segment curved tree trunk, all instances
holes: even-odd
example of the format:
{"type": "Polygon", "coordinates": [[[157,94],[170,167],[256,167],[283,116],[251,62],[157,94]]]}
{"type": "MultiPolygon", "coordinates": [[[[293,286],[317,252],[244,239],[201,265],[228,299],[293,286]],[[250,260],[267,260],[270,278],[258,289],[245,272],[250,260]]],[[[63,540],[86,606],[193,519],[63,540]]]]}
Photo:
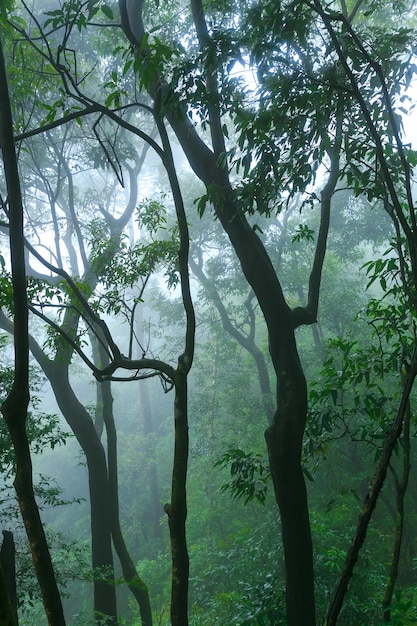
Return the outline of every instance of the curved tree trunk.
{"type": "Polygon", "coordinates": [[[69,382],[68,375],[68,365],[61,360],[57,361],[51,361],[47,359],[37,344],[31,339],[31,351],[48,378],[52,387],[57,403],[62,413],[76,437],[85,455],[87,464],[90,500],[92,564],[94,572],[94,607],[98,621],[100,613],[107,616],[108,624],[117,624],[116,590],[114,580],[114,566],[111,541],[111,519],[107,463],[105,452],[96,431],[92,420],[89,414],[76,396],[69,382]]]}
{"type": "Polygon", "coordinates": [[[8,196],[9,222],[14,315],[15,374],[12,388],[1,409],[10,434],[14,449],[16,465],[16,474],[14,484],[20,509],[31,549],[33,561],[49,626],[60,626],[65,624],[61,600],[43,527],[34,495],[31,456],[26,430],[27,412],[29,400],[29,350],[28,315],[23,226],[23,207],[14,141],[12,119],[3,50],[0,40],[0,146],[2,150],[8,196]]]}
{"type": "Polygon", "coordinates": [[[401,432],[404,419],[407,413],[410,394],[417,376],[417,350],[415,350],[403,387],[401,398],[397,413],[390,430],[387,434],[385,444],[371,485],[365,498],[362,510],[359,516],[355,534],[347,554],[342,572],[327,614],[327,626],[336,626],[348,587],[349,582],[361,548],[365,540],[368,526],[384,483],[392,454],[401,432]]]}
{"type": "Polygon", "coordinates": [[[183,353],[179,356],[177,366],[173,380],[175,392],[174,409],[174,428],[175,438],[171,488],[171,502],[165,505],[164,509],[168,516],[171,544],[172,566],[171,597],[171,626],[188,626],[189,559],[186,536],[187,502],[186,486],[189,451],[188,410],[188,375],[192,366],[194,355],[196,322],[189,277],[189,254],[190,240],[187,220],[181,191],[175,167],[171,146],[163,117],[160,98],[156,98],[154,116],[159,132],[164,152],[164,164],[169,180],[175,207],[179,235],[178,264],[182,300],[186,322],[183,353]]]}
{"type": "Polygon", "coordinates": [[[109,494],[107,461],[103,447],[95,430],[91,417],[75,395],[69,383],[67,366],[54,364],[53,372],[48,371],[47,375],[53,389],[59,408],[73,431],[85,455],[88,469],[88,474],[91,514],[91,532],[92,564],[94,572],[94,608],[97,614],[101,613],[108,616],[108,624],[117,624],[116,590],[114,580],[114,566],[111,542],[111,511],[109,494]]]}
{"type": "Polygon", "coordinates": [[[289,340],[288,350],[277,375],[278,385],[277,393],[278,405],[272,424],[265,432],[271,471],[276,499],[280,512],[285,561],[287,604],[287,624],[301,625],[315,625],[314,578],[312,555],[313,551],[305,482],[301,464],[302,439],[307,410],[307,390],[306,381],[294,347],[289,346],[296,341],[289,340]]]}
{"type": "MultiPolygon", "coordinates": [[[[121,565],[124,577],[130,590],[137,602],[140,611],[142,626],[152,626],[152,614],[148,590],[146,585],[139,575],[126,545],[120,524],[119,509],[119,504],[117,446],[117,435],[113,413],[113,400],[110,381],[102,381],[101,388],[103,407],[103,418],[106,430],[107,438],[108,462],[108,479],[111,521],[111,529],[114,546],[121,565]]],[[[101,353],[102,363],[106,363],[106,356],[103,349],[101,353]]]]}

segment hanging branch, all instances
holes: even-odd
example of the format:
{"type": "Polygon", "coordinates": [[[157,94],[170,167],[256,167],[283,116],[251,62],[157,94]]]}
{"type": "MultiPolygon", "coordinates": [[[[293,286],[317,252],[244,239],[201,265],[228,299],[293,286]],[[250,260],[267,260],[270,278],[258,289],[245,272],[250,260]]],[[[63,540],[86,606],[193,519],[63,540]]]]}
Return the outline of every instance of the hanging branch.
{"type": "Polygon", "coordinates": [[[327,241],[330,223],[331,203],[340,175],[340,157],[342,141],[342,128],[341,101],[339,101],[336,116],[336,120],[335,137],[333,146],[327,150],[330,161],[329,173],[327,181],[320,195],[320,205],[321,209],[319,230],[317,239],[314,259],[310,275],[309,284],[308,301],[307,306],[295,308],[292,312],[294,327],[297,327],[303,324],[312,324],[316,322],[319,304],[319,299],[323,267],[327,248],[327,241]]]}

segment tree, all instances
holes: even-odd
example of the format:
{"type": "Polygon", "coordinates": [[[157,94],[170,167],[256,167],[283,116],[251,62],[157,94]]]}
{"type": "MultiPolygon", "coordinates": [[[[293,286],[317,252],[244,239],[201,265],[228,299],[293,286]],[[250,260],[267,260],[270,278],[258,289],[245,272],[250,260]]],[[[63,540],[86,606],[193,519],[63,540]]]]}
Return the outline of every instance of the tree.
{"type": "Polygon", "coordinates": [[[0,137],[8,196],[8,209],[10,224],[11,269],[13,289],[14,325],[15,367],[13,385],[1,408],[11,436],[16,458],[16,475],[14,484],[28,538],[49,624],[65,624],[61,600],[55,577],[50,555],[33,490],[31,457],[26,429],[27,413],[29,398],[29,357],[28,314],[23,227],[23,208],[13,133],[13,127],[5,63],[0,39],[0,82],[2,95],[0,103],[1,117],[0,137]]]}
{"type": "MultiPolygon", "coordinates": [[[[280,508],[287,577],[288,624],[315,624],[315,617],[311,536],[306,493],[301,463],[301,448],[307,408],[307,395],[306,384],[295,343],[294,328],[303,323],[311,323],[316,321],[320,280],[327,235],[331,197],[339,177],[340,132],[333,120],[333,135],[327,150],[331,163],[328,183],[321,195],[323,217],[315,261],[311,275],[308,306],[291,311],[286,302],[274,267],[259,237],[246,220],[245,207],[233,187],[229,174],[225,136],[226,132],[222,122],[221,91],[219,85],[220,71],[213,54],[217,45],[216,36],[208,29],[202,2],[191,2],[192,15],[199,46],[199,79],[207,94],[203,106],[207,116],[212,147],[208,147],[199,136],[185,111],[171,105],[174,95],[172,89],[152,64],[152,53],[143,40],[144,30],[140,5],[136,6],[135,23],[130,22],[124,2],[120,3],[122,24],[129,39],[139,51],[147,87],[154,99],[162,98],[165,113],[194,171],[204,183],[219,220],[229,237],[241,264],[243,272],[257,298],[268,328],[270,353],[277,380],[277,408],[271,425],[265,433],[277,502],[280,508]]],[[[249,160],[246,156],[246,174],[249,170],[249,160]]],[[[269,211],[266,202],[260,210],[269,211]]]]}
{"type": "MultiPolygon", "coordinates": [[[[30,337],[31,351],[49,380],[59,405],[86,456],[89,472],[91,510],[92,562],[94,574],[95,609],[100,620],[99,614],[112,615],[116,620],[116,591],[114,583],[109,582],[113,575],[113,560],[111,540],[113,534],[117,552],[123,565],[124,575],[141,608],[145,624],[151,621],[149,600],[146,587],[138,575],[124,543],[119,524],[117,498],[117,459],[115,455],[115,443],[111,396],[105,388],[107,403],[104,409],[108,448],[107,453],[100,439],[103,428],[95,425],[90,414],[77,397],[70,381],[71,346],[51,335],[52,350],[44,349],[34,337],[30,337]]],[[[74,232],[82,248],[81,256],[84,263],[83,277],[85,289],[93,290],[99,268],[99,254],[95,249],[89,260],[80,232],[80,223],[77,216],[73,176],[70,164],[65,162],[66,156],[63,148],[57,155],[57,172],[62,171],[62,179],[58,175],[55,190],[52,185],[53,177],[49,176],[47,189],[50,193],[51,207],[62,209],[66,219],[67,234],[65,242],[75,275],[78,271],[77,254],[70,234],[74,232]],[[68,184],[69,195],[67,201],[64,194],[66,180],[68,184]]],[[[130,172],[132,197],[118,223],[114,218],[111,234],[107,241],[100,241],[102,258],[109,262],[117,247],[116,243],[135,206],[136,177],[146,149],[130,172]]],[[[63,308],[62,326],[74,342],[78,341],[77,336],[81,316],[73,300],[63,308]]],[[[34,301],[39,304],[40,296],[39,287],[46,288],[46,298],[54,298],[57,292],[54,279],[38,273],[30,268],[30,273],[35,279],[34,301]]],[[[56,237],[56,258],[62,260],[64,253],[59,233],[56,237]]],[[[3,313],[1,326],[10,332],[14,332],[11,324],[3,313]]],[[[56,270],[65,273],[61,262],[56,270]]],[[[32,154],[36,154],[36,147],[32,146],[32,154]]],[[[34,168],[39,164],[33,159],[34,168]]],[[[32,216],[32,227],[36,221],[32,216]]],[[[39,189],[44,189],[40,183],[39,189]]]]}
{"type": "MultiPolygon", "coordinates": [[[[73,192],[66,206],[62,196],[62,182],[58,180],[56,190],[52,189],[49,181],[42,181],[56,215],[57,206],[71,218],[84,267],[83,281],[76,283],[60,265],[63,255],[59,248],[59,236],[54,237],[57,244],[56,265],[45,261],[27,241],[27,249],[49,271],[65,279],[69,285],[68,294],[63,296],[54,287],[51,291],[49,285],[57,282],[45,276],[39,276],[47,297],[58,298],[58,306],[53,301],[50,306],[60,308],[64,311],[62,323],[51,322],[55,355],[53,359],[47,357],[32,337],[31,350],[54,385],[57,399],[86,453],[90,471],[90,488],[92,509],[93,566],[112,573],[112,559],[109,530],[111,526],[116,549],[122,553],[124,573],[130,568],[129,580],[136,595],[147,590],[137,576],[132,563],[125,569],[126,560],[119,529],[109,510],[109,504],[113,503],[113,516],[117,507],[115,444],[115,430],[110,418],[111,399],[107,385],[118,368],[138,371],[127,379],[145,378],[158,374],[165,385],[169,379],[175,389],[175,447],[171,502],[164,507],[168,515],[172,544],[173,568],[173,621],[184,625],[187,613],[188,559],[185,539],[186,502],[185,488],[188,442],[187,409],[187,390],[186,379],[193,359],[194,325],[193,311],[188,282],[188,231],[181,196],[165,128],[155,111],[155,118],[164,149],[160,148],[150,135],[140,131],[136,133],[147,140],[161,157],[169,178],[177,214],[179,241],[173,240],[165,245],[144,247],[140,245],[132,253],[132,275],[126,276],[126,265],[115,270],[114,255],[127,250],[122,241],[121,231],[132,213],[136,197],[132,192],[128,208],[117,221],[103,209],[108,237],[103,241],[97,236],[99,223],[95,222],[93,233],[93,252],[90,264],[75,215],[73,192]],[[180,356],[177,369],[155,359],[133,359],[124,357],[112,339],[106,324],[99,317],[101,299],[107,301],[108,312],[120,311],[119,296],[110,292],[90,305],[88,300],[98,282],[114,287],[112,281],[123,280],[123,287],[137,283],[142,275],[145,285],[146,278],[164,254],[168,254],[179,245],[178,269],[186,314],[185,352],[180,356]],[[70,388],[68,372],[71,356],[75,349],[103,384],[107,400],[104,413],[108,439],[109,476],[107,476],[106,458],[93,424],[70,388]],[[97,364],[85,355],[79,344],[78,326],[82,319],[104,349],[97,364]],[[142,374],[141,370],[150,368],[156,372],[142,374]],[[140,264],[140,254],[149,256],[140,264]],[[67,343],[60,341],[57,335],[62,334],[67,343]]],[[[95,581],[96,610],[116,620],[115,590],[102,577],[95,581]]],[[[68,188],[74,190],[69,169],[65,164],[65,155],[62,150],[57,152],[58,170],[68,181],[68,188]]],[[[31,307],[31,311],[47,322],[43,302],[39,290],[31,307]]],[[[77,257],[70,238],[66,238],[66,244],[76,267],[77,257]]],[[[131,341],[134,337],[133,328],[134,311],[141,298],[141,293],[129,314],[132,320],[131,341]]],[[[136,189],[137,168],[131,171],[131,188],[136,189]]],[[[142,616],[144,623],[150,623],[149,602],[142,616]]],[[[3,319],[3,325],[10,330],[7,320],[3,319]]],[[[102,145],[107,157],[109,151],[102,145]]]]}
{"type": "MultiPolygon", "coordinates": [[[[92,559],[94,574],[95,607],[98,620],[101,614],[106,614],[116,620],[116,591],[114,582],[109,582],[113,575],[112,535],[123,566],[124,575],[140,605],[144,623],[151,623],[151,612],[146,587],[138,575],[124,543],[119,524],[117,501],[117,463],[115,455],[115,439],[112,425],[111,402],[106,406],[106,426],[108,430],[108,459],[103,445],[100,441],[101,430],[96,428],[88,412],[76,396],[70,382],[71,347],[63,342],[55,341],[52,333],[49,347],[43,348],[33,335],[29,338],[32,352],[52,384],[58,403],[86,455],[90,476],[92,543],[92,559]]],[[[97,270],[90,266],[76,205],[80,198],[76,194],[73,171],[74,165],[71,155],[75,140],[73,135],[65,129],[59,149],[49,133],[38,142],[34,141],[27,147],[31,158],[28,183],[26,187],[27,194],[30,187],[36,197],[42,200],[46,196],[50,202],[54,230],[55,256],[58,272],[64,272],[64,260],[66,251],[74,276],[78,274],[77,242],[84,271],[83,280],[87,289],[93,289],[97,270]]],[[[137,156],[132,150],[134,167],[126,166],[130,180],[131,199],[119,222],[113,219],[110,238],[107,248],[101,250],[104,259],[109,251],[114,253],[117,247],[115,243],[134,210],[137,190],[137,177],[147,149],[137,156]]],[[[46,288],[46,299],[60,297],[56,278],[37,272],[29,264],[29,273],[32,280],[30,296],[39,304],[41,289],[46,288]]],[[[63,309],[62,325],[76,342],[80,315],[73,302],[63,309]]],[[[35,237],[47,226],[32,213],[27,218],[35,237]]],[[[2,312],[2,327],[13,333],[14,327],[2,312]]],[[[30,247],[27,240],[26,256],[30,247]]],[[[99,259],[93,255],[93,259],[97,264],[99,259]]],[[[33,201],[27,201],[27,209],[33,201]]],[[[56,299],[50,306],[56,306],[56,299]]]]}

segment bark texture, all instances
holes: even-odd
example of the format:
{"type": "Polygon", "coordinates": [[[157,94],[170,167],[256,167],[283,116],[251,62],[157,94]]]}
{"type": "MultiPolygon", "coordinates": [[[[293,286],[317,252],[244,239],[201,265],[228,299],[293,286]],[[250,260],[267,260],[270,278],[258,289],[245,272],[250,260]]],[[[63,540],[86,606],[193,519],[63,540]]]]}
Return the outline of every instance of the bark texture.
{"type": "Polygon", "coordinates": [[[14,485],[22,517],[29,542],[36,574],[38,581],[48,622],[52,626],[60,626],[65,624],[61,600],[43,527],[34,495],[31,457],[26,430],[27,412],[29,400],[29,346],[25,259],[23,227],[23,207],[14,141],[12,117],[9,96],[4,56],[0,40],[0,146],[2,150],[8,197],[9,228],[13,292],[14,324],[14,342],[15,362],[13,386],[1,409],[11,437],[15,454],[16,470],[14,485]]]}
{"type": "Polygon", "coordinates": [[[3,530],[3,540],[0,552],[0,624],[7,626],[18,626],[16,580],[15,553],[15,546],[12,532],[3,530]]]}

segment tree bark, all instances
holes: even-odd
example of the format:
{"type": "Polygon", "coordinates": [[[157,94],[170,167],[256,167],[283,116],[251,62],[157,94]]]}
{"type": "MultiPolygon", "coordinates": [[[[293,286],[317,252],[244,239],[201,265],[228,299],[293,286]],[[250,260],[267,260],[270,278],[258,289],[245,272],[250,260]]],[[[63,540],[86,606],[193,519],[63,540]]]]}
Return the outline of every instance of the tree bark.
{"type": "Polygon", "coordinates": [[[287,623],[293,625],[315,625],[314,578],[312,555],[313,551],[305,482],[301,464],[301,451],[307,405],[307,389],[304,373],[293,348],[292,358],[288,358],[291,353],[290,349],[286,351],[287,356],[277,376],[278,387],[277,394],[279,400],[272,424],[265,432],[271,471],[276,499],[280,512],[285,561],[287,608],[287,623]]]}
{"type": "Polygon", "coordinates": [[[11,625],[18,626],[17,600],[16,581],[15,552],[15,546],[12,532],[3,530],[3,540],[0,552],[0,624],[11,625]]]}
{"type": "Polygon", "coordinates": [[[65,364],[55,363],[48,367],[46,374],[52,386],[59,408],[73,431],[85,455],[87,464],[90,500],[92,563],[94,578],[94,607],[99,621],[99,613],[108,616],[108,624],[117,624],[117,615],[116,592],[114,580],[114,564],[111,543],[111,510],[109,492],[107,462],[105,452],[97,434],[91,417],[75,395],[68,379],[68,368],[65,364]]]}
{"type": "Polygon", "coordinates": [[[23,223],[23,207],[14,141],[12,118],[3,50],[0,39],[0,146],[2,150],[8,197],[10,246],[13,290],[15,367],[13,386],[1,409],[9,431],[14,448],[16,464],[16,474],[14,484],[20,509],[30,546],[34,565],[42,596],[48,623],[52,626],[60,626],[65,624],[61,600],[43,527],[34,495],[31,456],[26,430],[27,412],[29,400],[29,349],[28,318],[23,223]]]}
{"type": "Polygon", "coordinates": [[[3,572],[3,569],[0,563],[0,626],[17,626],[17,622],[15,618],[15,612],[10,599],[7,582],[3,572]]]}
{"type": "Polygon", "coordinates": [[[176,371],[173,379],[175,391],[174,410],[175,439],[171,489],[171,502],[163,507],[167,514],[170,533],[172,562],[171,605],[171,626],[188,626],[189,559],[186,536],[187,504],[186,486],[189,450],[188,411],[188,395],[187,378],[192,365],[194,356],[196,323],[189,277],[189,251],[190,241],[188,225],[182,196],[176,171],[170,143],[161,110],[160,92],[158,92],[154,114],[160,135],[164,153],[164,164],[169,180],[175,207],[179,236],[178,265],[182,300],[186,321],[183,353],[179,357],[176,371]]]}
{"type": "Polygon", "coordinates": [[[164,509],[167,514],[170,533],[172,562],[171,607],[171,626],[188,626],[188,598],[189,576],[189,559],[186,538],[187,503],[186,498],[186,482],[189,444],[187,410],[187,374],[178,370],[175,380],[175,394],[174,411],[175,437],[174,456],[172,476],[171,502],[165,505],[164,509]]]}
{"type": "MultiPolygon", "coordinates": [[[[101,385],[102,389],[103,416],[107,437],[108,479],[111,521],[111,530],[114,546],[121,564],[124,577],[130,590],[137,602],[140,611],[142,626],[152,626],[152,614],[148,590],[146,585],[139,575],[127,548],[121,528],[119,514],[117,440],[117,432],[115,426],[113,412],[113,400],[110,381],[102,381],[101,385]]],[[[102,349],[101,360],[104,365],[106,362],[106,355],[102,349]]]]}

